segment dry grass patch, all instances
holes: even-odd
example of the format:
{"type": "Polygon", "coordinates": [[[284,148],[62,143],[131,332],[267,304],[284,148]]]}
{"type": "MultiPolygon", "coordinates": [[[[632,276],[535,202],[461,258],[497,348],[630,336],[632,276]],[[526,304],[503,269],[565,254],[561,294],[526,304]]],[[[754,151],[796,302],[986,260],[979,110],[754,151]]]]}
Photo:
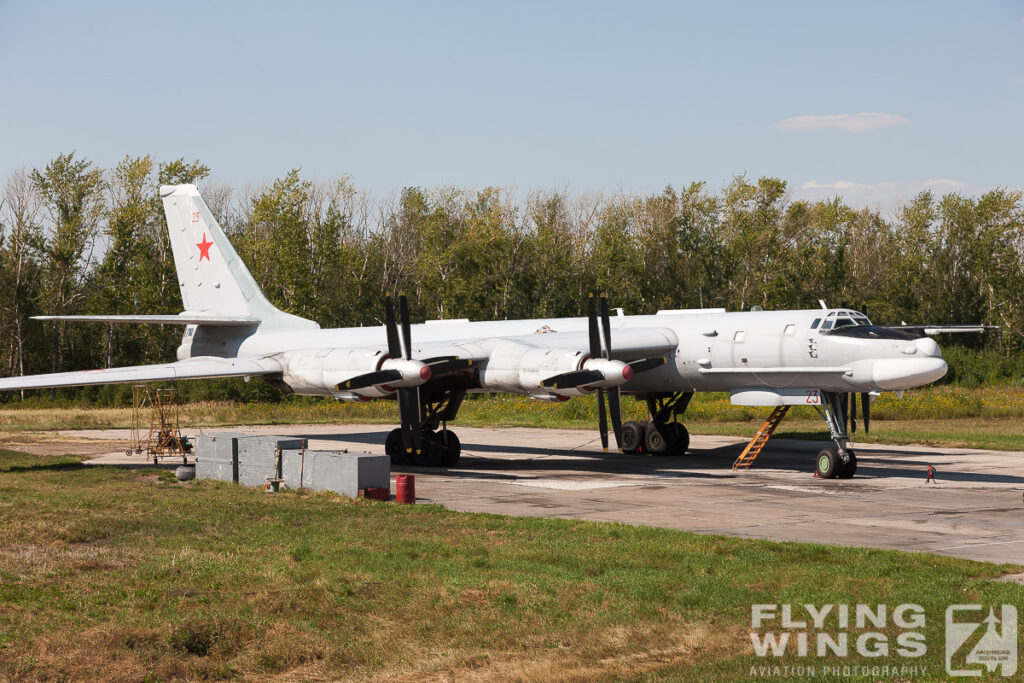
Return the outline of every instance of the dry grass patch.
{"type": "MultiPolygon", "coordinates": [[[[749,605],[756,602],[918,602],[935,614],[956,601],[1019,602],[1023,588],[1013,583],[984,580],[1020,569],[923,555],[718,537],[618,524],[456,513],[431,505],[404,506],[293,491],[269,496],[260,491],[214,482],[180,484],[152,472],[80,467],[71,462],[0,451],[0,487],[7,505],[0,531],[0,679],[25,680],[423,680],[575,680],[636,678],[743,679],[747,673],[749,605]]],[[[927,663],[942,670],[940,647],[927,663]]]]}

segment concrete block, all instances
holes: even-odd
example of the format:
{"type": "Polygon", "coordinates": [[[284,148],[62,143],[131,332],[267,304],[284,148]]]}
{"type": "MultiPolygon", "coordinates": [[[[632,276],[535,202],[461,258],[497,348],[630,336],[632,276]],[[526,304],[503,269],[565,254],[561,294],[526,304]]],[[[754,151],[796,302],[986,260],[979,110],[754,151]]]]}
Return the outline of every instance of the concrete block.
{"type": "Polygon", "coordinates": [[[289,488],[304,488],[312,490],[330,490],[349,497],[357,497],[360,490],[368,488],[390,488],[390,458],[385,455],[377,455],[365,453],[349,453],[330,451],[306,451],[304,456],[302,450],[285,450],[282,455],[282,472],[285,486],[289,488]]]}
{"type": "Polygon", "coordinates": [[[234,435],[226,434],[207,434],[196,437],[196,477],[200,479],[212,479],[238,483],[238,462],[237,439],[234,435]]]}

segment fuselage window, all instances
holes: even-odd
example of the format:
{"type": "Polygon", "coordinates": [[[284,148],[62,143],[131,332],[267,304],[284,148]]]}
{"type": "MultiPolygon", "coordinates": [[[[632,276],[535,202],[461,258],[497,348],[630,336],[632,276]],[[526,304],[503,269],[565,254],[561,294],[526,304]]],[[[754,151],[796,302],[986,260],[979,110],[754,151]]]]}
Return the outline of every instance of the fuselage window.
{"type": "Polygon", "coordinates": [[[794,324],[788,324],[784,329],[784,335],[792,335],[795,333],[796,325],[794,324]]]}
{"type": "Polygon", "coordinates": [[[815,318],[810,327],[811,330],[817,329],[820,323],[821,323],[821,319],[819,318],[815,318]]]}
{"type": "Polygon", "coordinates": [[[734,337],[734,342],[738,343],[742,343],[745,339],[745,331],[736,331],[734,337]]]}

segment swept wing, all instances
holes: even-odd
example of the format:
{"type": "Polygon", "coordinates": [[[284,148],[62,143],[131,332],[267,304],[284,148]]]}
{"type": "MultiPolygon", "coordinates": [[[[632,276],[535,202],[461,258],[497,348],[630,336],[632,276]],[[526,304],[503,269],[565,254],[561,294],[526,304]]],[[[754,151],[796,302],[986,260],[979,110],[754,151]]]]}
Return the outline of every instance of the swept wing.
{"type": "Polygon", "coordinates": [[[0,379],[0,390],[34,389],[59,387],[190,379],[272,375],[281,373],[281,365],[271,358],[230,358],[198,357],[170,363],[94,370],[66,372],[0,379]]]}

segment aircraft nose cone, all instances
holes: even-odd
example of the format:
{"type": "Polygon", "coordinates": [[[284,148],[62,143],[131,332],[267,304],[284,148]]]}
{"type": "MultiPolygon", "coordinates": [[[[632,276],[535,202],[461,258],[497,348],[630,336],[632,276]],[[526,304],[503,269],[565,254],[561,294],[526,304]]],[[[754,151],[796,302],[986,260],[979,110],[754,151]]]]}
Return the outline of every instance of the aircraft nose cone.
{"type": "Polygon", "coordinates": [[[903,359],[880,359],[874,361],[872,374],[874,384],[881,390],[897,390],[908,389],[924,385],[935,381],[946,375],[947,365],[940,357],[916,357],[903,359]]]}
{"type": "Polygon", "coordinates": [[[933,358],[941,358],[941,350],[937,343],[930,337],[924,337],[914,341],[918,351],[921,355],[933,358]]]}

